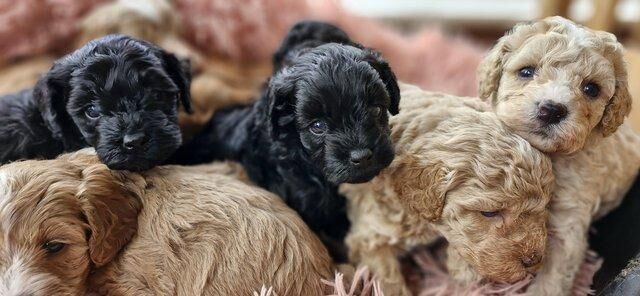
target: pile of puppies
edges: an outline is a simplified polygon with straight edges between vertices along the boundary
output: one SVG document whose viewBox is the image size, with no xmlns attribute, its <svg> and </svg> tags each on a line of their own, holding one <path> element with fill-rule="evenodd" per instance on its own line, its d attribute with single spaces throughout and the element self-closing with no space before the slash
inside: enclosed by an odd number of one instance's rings
<svg viewBox="0 0 640 296">
<path fill-rule="evenodd" d="M 33 88 L 0 99 L 0 163 L 0 200 L 0 295 L 247 295 L 268 284 L 280 295 L 316 295 L 333 292 L 320 281 L 338 270 L 349 270 L 347 263 L 367 265 L 378 278 L 385 295 L 410 295 L 397 258 L 415 247 L 447 239 L 447 271 L 462 284 L 484 280 L 511 283 L 536 275 L 527 292 L 533 295 L 567 295 L 585 252 L 588 224 L 617 206 L 640 169 L 640 137 L 622 123 L 631 108 L 621 47 L 612 34 L 588 30 L 558 16 L 529 24 L 521 24 L 499 41 L 480 67 L 480 97 L 486 101 L 427 92 L 409 85 L 399 85 L 392 70 L 379 53 L 354 42 L 339 28 L 320 22 L 301 22 L 293 27 L 274 56 L 274 71 L 255 103 L 218 110 L 202 130 L 184 144 L 177 122 L 178 108 L 190 111 L 190 65 L 152 43 L 116 34 L 94 40 L 55 63 Z"/>
</svg>

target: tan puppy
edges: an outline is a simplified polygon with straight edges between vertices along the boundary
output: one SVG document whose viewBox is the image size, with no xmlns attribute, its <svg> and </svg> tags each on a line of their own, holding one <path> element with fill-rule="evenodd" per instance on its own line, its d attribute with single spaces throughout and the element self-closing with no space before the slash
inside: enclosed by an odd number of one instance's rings
<svg viewBox="0 0 640 296">
<path fill-rule="evenodd" d="M 640 169 L 640 137 L 622 122 L 631 109 L 631 98 L 628 91 L 626 70 L 623 59 L 623 47 L 611 33 L 589 30 L 560 17 L 551 17 L 535 23 L 517 25 L 511 33 L 501 38 L 479 67 L 480 97 L 491 100 L 495 112 L 502 121 L 537 148 L 551 155 L 557 184 L 551 204 L 550 233 L 554 234 L 548 249 L 548 260 L 528 291 L 533 295 L 568 295 L 575 276 L 587 248 L 587 230 L 593 218 L 601 217 L 619 204 Z"/>
<path fill-rule="evenodd" d="M 173 166 L 160 167 L 144 173 L 110 172 L 91 151 L 83 150 L 54 160 L 17 162 L 0 167 L 0 296 L 31 295 L 141 295 L 250 295 L 263 285 L 272 286 L 279 295 L 316 295 L 321 293 L 321 278 L 333 275 L 327 251 L 296 214 L 275 195 L 214 172 L 233 173 L 226 165 L 188 168 Z"/>
<path fill-rule="evenodd" d="M 488 109 L 487 105 L 475 98 L 461 98 L 426 92 L 414 87 L 403 86 L 400 114 L 391 118 L 392 135 L 396 148 L 396 157 L 392 164 L 371 182 L 358 185 L 342 185 L 341 190 L 349 199 L 349 216 L 353 224 L 347 240 L 352 260 L 369 266 L 382 282 L 386 295 L 409 295 L 408 290 L 402 277 L 397 257 L 418 245 L 431 243 L 442 236 L 449 242 L 447 264 L 450 274 L 464 283 L 484 278 L 504 282 L 515 282 L 536 271 L 544 253 L 547 234 L 545 223 L 547 216 L 546 208 L 553 185 L 551 161 L 523 139 L 507 130 L 492 112 L 481 112 L 476 109 Z"/>
</svg>

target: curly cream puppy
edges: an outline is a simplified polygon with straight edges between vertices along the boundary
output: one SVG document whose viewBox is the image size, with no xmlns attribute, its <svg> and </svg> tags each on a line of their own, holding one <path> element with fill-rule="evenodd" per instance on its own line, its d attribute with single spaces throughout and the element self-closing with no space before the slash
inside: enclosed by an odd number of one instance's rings
<svg viewBox="0 0 640 296">
<path fill-rule="evenodd" d="M 25 295 L 187 295 L 250 295 L 263 285 L 272 286 L 279 295 L 319 295 L 322 291 L 320 279 L 332 276 L 330 257 L 323 246 L 297 215 L 274 195 L 220 174 L 233 174 L 233 170 L 223 164 L 186 168 L 174 166 L 161 167 L 142 173 L 108 170 L 93 154 L 83 150 L 54 160 L 17 162 L 0 167 L 0 295 L 10 296 Z"/>
<path fill-rule="evenodd" d="M 503 282 L 515 282 L 536 271 L 544 253 L 547 234 L 546 227 L 547 207 L 553 185 L 551 162 L 544 154 L 536 150 L 525 140 L 509 131 L 492 112 L 477 111 L 489 107 L 476 98 L 461 98 L 426 92 L 414 87 L 403 86 L 400 114 L 391 118 L 390 123 L 397 156 L 390 166 L 369 183 L 341 186 L 341 190 L 349 200 L 349 216 L 353 224 L 346 241 L 350 251 L 350 258 L 356 262 L 368 265 L 379 278 L 387 295 L 410 295 L 401 274 L 397 257 L 418 245 L 431 243 L 442 236 L 449 242 L 447 264 L 450 273 L 462 282 L 469 282 L 483 278 Z"/>
<path fill-rule="evenodd" d="M 491 101 L 494 110 L 500 120 L 537 148 L 551 155 L 557 184 L 551 204 L 549 227 L 554 236 L 549 245 L 546 263 L 528 291 L 533 295 L 568 295 L 575 275 L 587 249 L 587 231 L 592 219 L 602 216 L 617 206 L 635 178 L 640 167 L 640 138 L 629 126 L 623 125 L 624 118 L 629 114 L 631 106 L 622 46 L 613 34 L 590 30 L 560 17 L 552 17 L 536 22 L 517 25 L 510 33 L 500 39 L 479 67 L 480 97 Z"/>
</svg>

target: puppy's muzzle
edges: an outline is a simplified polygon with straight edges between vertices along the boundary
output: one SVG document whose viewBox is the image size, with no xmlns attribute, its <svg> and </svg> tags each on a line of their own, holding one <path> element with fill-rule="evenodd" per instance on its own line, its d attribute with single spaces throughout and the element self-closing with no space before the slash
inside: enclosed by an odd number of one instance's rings
<svg viewBox="0 0 640 296">
<path fill-rule="evenodd" d="M 125 134 L 122 140 L 122 145 L 124 149 L 128 151 L 132 151 L 132 152 L 140 149 L 148 142 L 148 138 L 144 133 L 140 132 L 136 132 L 136 133 Z"/>
<path fill-rule="evenodd" d="M 538 108 L 538 112 L 536 116 L 538 120 L 539 120 L 545 125 L 549 125 L 556 124 L 560 122 L 565 119 L 568 113 L 567 107 L 563 104 L 556 103 L 549 101 L 545 101 L 540 104 Z"/>
<path fill-rule="evenodd" d="M 368 166 L 373 156 L 373 151 L 370 149 L 355 149 L 350 152 L 350 159 L 349 159 L 352 165 L 359 167 L 363 167 Z"/>
<path fill-rule="evenodd" d="M 540 255 L 536 252 L 532 252 L 531 254 L 526 255 L 522 257 L 521 261 L 523 266 L 527 269 L 531 268 L 535 268 L 542 260 L 542 256 Z"/>
</svg>

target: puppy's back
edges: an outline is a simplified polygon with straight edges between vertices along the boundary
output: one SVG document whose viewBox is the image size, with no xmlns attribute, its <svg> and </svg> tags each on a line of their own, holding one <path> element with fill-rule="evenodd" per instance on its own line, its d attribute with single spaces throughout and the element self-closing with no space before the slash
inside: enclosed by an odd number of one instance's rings
<svg viewBox="0 0 640 296">
<path fill-rule="evenodd" d="M 61 142 L 54 139 L 49 129 L 47 129 L 34 98 L 32 89 L 26 89 L 16 93 L 0 96 L 0 164 L 19 159 L 29 159 L 39 157 L 48 158 L 52 158 L 62 152 L 64 148 Z"/>
<path fill-rule="evenodd" d="M 226 163 L 192 168 L 173 166 L 162 167 L 145 173 L 145 192 L 142 196 L 144 207 L 139 217 L 139 230 L 137 235 L 117 260 L 98 277 L 98 282 L 112 282 L 113 286 L 107 285 L 103 288 L 140 295 L 141 291 L 155 295 L 250 295 L 255 291 L 259 291 L 262 285 L 272 286 L 278 295 L 318 295 L 322 289 L 321 279 L 331 276 L 331 261 L 325 248 L 296 214 L 274 195 L 221 174 L 211 174 L 212 170 L 225 173 L 235 172 L 233 168 L 225 168 Z"/>
</svg>

